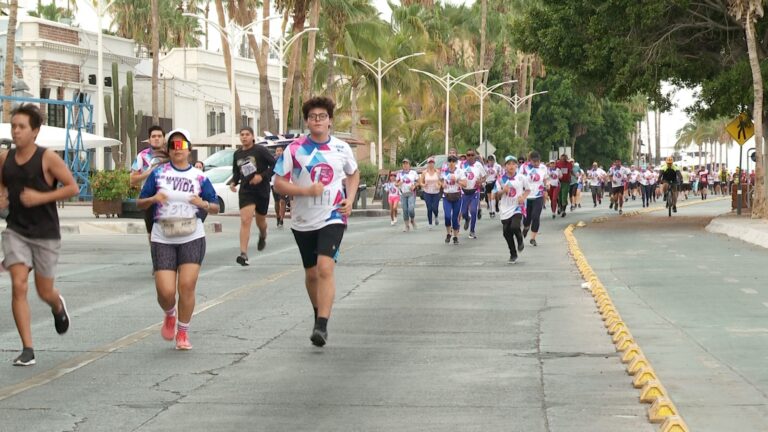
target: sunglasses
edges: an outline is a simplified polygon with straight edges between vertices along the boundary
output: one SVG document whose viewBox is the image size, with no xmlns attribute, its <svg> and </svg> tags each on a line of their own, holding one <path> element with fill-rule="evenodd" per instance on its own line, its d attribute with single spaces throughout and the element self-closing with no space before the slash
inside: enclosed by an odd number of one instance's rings
<svg viewBox="0 0 768 432">
<path fill-rule="evenodd" d="M 172 140 L 170 143 L 170 149 L 174 150 L 178 150 L 189 149 L 191 144 L 187 141 L 182 139 L 175 139 L 177 140 Z"/>
</svg>

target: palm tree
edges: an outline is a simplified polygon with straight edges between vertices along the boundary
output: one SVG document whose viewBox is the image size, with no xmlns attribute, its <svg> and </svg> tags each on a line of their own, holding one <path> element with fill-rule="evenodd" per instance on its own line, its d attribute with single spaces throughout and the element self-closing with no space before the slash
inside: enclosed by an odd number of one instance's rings
<svg viewBox="0 0 768 432">
<path fill-rule="evenodd" d="M 753 79 L 754 103 L 753 110 L 756 164 L 756 180 L 755 195 L 752 216 L 763 218 L 768 217 L 768 195 L 768 179 L 766 175 L 764 162 L 765 152 L 763 141 L 763 81 L 758 53 L 759 48 L 756 40 L 755 21 L 763 15 L 763 0 L 728 0 L 729 13 L 742 23 L 745 29 L 749 61 Z"/>
<path fill-rule="evenodd" d="M 228 41 L 224 34 L 220 34 L 221 43 L 227 74 L 228 85 L 235 96 L 235 105 L 234 109 L 235 115 L 235 119 L 241 118 L 241 110 L 239 96 L 237 91 L 236 84 L 232 79 L 233 57 L 234 53 L 231 53 Z M 222 28 L 226 28 L 225 13 L 223 4 L 223 0 L 215 0 L 215 4 L 219 26 Z M 230 133 L 236 133 L 236 131 L 230 131 Z"/>
<path fill-rule="evenodd" d="M 15 44 L 18 8 L 18 0 L 10 0 L 9 7 L 9 15 L 6 39 L 6 52 L 4 76 L 4 95 L 11 96 L 13 92 L 13 87 L 15 51 Z M 3 114 L 5 122 L 10 123 L 11 100 L 3 100 Z"/>
<path fill-rule="evenodd" d="M 309 9 L 310 0 L 275 0 L 275 8 L 279 12 L 284 14 L 284 23 L 289 15 L 293 15 L 293 20 L 291 33 L 296 34 L 300 33 L 304 28 Z M 283 98 L 283 103 L 281 108 L 284 118 L 288 118 L 287 115 L 289 111 L 291 100 L 294 90 L 295 75 L 301 61 L 300 55 L 302 51 L 302 37 L 293 44 L 290 49 L 291 53 L 286 76 L 286 81 Z M 293 108 L 298 109 L 298 107 Z"/>
<path fill-rule="evenodd" d="M 313 78 L 315 66 L 315 59 L 317 52 L 317 32 L 311 32 L 308 36 L 308 44 L 306 56 L 306 65 L 304 69 L 304 73 L 302 91 L 302 100 L 308 100 L 311 96 L 313 92 Z M 321 7 L 320 0 L 311 0 L 309 24 L 311 28 L 318 28 L 320 17 L 320 11 Z"/>
</svg>

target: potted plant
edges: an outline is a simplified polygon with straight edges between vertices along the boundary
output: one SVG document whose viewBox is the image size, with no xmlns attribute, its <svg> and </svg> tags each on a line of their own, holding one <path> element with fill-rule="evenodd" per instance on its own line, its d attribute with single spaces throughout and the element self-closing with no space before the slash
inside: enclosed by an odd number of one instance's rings
<svg viewBox="0 0 768 432">
<path fill-rule="evenodd" d="M 91 178 L 91 187 L 93 194 L 93 212 L 95 216 L 106 215 L 107 217 L 118 216 L 122 215 L 122 201 L 131 193 L 129 172 L 125 170 L 115 170 L 113 171 L 99 171 L 93 174 Z"/>
<path fill-rule="evenodd" d="M 125 218 L 134 218 L 143 219 L 145 215 L 144 210 L 138 208 L 137 203 L 137 199 L 139 195 L 141 190 L 139 186 L 129 187 L 129 191 L 122 201 L 122 214 L 118 217 Z"/>
</svg>

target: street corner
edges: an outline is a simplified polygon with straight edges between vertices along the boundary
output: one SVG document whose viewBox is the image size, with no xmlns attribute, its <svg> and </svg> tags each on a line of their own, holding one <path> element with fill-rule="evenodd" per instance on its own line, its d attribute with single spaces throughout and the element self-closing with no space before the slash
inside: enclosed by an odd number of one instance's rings
<svg viewBox="0 0 768 432">
<path fill-rule="evenodd" d="M 720 234 L 768 249 L 768 221 L 761 219 L 754 219 L 736 216 L 732 214 L 726 214 L 713 218 L 706 226 L 706 231 L 711 233 Z"/>
</svg>

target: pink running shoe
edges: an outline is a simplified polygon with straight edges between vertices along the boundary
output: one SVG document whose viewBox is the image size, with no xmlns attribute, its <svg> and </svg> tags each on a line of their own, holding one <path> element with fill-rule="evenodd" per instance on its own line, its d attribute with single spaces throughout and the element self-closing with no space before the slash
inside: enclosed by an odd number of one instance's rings
<svg viewBox="0 0 768 432">
<path fill-rule="evenodd" d="M 179 332 L 176 336 L 176 349 L 179 350 L 188 350 L 192 349 L 192 345 L 189 341 L 187 332 Z"/>
<path fill-rule="evenodd" d="M 173 340 L 176 333 L 176 323 L 177 319 L 176 316 L 170 316 L 166 315 L 164 319 L 163 325 L 161 329 L 161 335 L 164 339 L 169 341 Z"/>
</svg>

